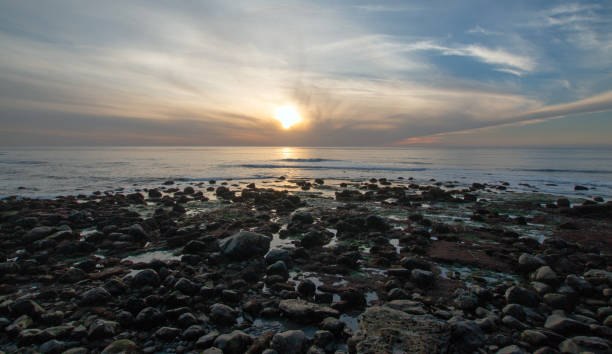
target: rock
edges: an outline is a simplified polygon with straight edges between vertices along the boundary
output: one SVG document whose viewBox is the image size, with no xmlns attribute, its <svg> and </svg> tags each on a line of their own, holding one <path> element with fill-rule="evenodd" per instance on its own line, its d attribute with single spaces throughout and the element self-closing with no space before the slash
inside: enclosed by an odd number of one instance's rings
<svg viewBox="0 0 612 354">
<path fill-rule="evenodd" d="M 35 344 L 41 343 L 49 339 L 44 332 L 39 329 L 25 329 L 21 331 L 17 337 L 17 341 L 22 345 Z"/>
<path fill-rule="evenodd" d="M 370 230 L 379 231 L 386 231 L 390 229 L 390 227 L 388 223 L 383 217 L 376 215 L 368 215 L 365 220 L 365 227 Z"/>
<path fill-rule="evenodd" d="M 139 353 L 138 347 L 133 341 L 126 339 L 120 339 L 113 342 L 105 348 L 102 352 L 102 354 L 135 354 Z"/>
<path fill-rule="evenodd" d="M 202 327 L 204 326 L 196 325 L 191 325 L 181 333 L 181 338 L 186 340 L 193 341 L 203 336 L 206 332 L 205 328 Z"/>
<path fill-rule="evenodd" d="M 552 285 L 558 283 L 558 278 L 557 274 L 553 271 L 551 267 L 547 266 L 542 266 L 536 270 L 532 277 L 535 281 L 541 282 Z"/>
<path fill-rule="evenodd" d="M 163 340 L 172 340 L 177 338 L 181 331 L 180 329 L 172 327 L 161 327 L 155 332 L 155 336 Z"/>
<path fill-rule="evenodd" d="M 98 305 L 102 305 L 109 301 L 112 297 L 110 293 L 106 289 L 102 287 L 97 287 L 87 291 L 81 295 L 80 304 L 86 306 Z"/>
<path fill-rule="evenodd" d="M 224 353 L 221 349 L 214 347 L 207 349 L 202 352 L 201 354 L 224 354 Z"/>
<path fill-rule="evenodd" d="M 296 322 L 303 323 L 313 323 L 318 322 L 327 317 L 337 317 L 341 314 L 338 311 L 326 306 L 320 305 L 297 299 L 288 299 L 286 300 L 281 300 L 278 307 L 282 311 L 284 315 L 295 320 Z"/>
<path fill-rule="evenodd" d="M 418 269 L 426 270 L 430 270 L 431 266 L 430 263 L 423 259 L 416 257 L 403 257 L 400 262 L 402 266 L 403 267 L 409 270 Z"/>
<path fill-rule="evenodd" d="M 557 314 L 549 315 L 546 321 L 544 327 L 553 331 L 557 333 L 565 335 L 568 334 L 589 333 L 589 326 L 577 321 Z"/>
<path fill-rule="evenodd" d="M 503 348 L 502 348 L 495 353 L 497 354 L 528 354 L 518 346 L 516 345 L 511 345 Z"/>
<path fill-rule="evenodd" d="M 336 318 L 332 317 L 328 317 L 321 321 L 318 326 L 320 329 L 329 331 L 333 333 L 337 336 L 339 336 L 343 331 L 345 327 L 345 323 Z"/>
<path fill-rule="evenodd" d="M 570 300 L 567 295 L 563 294 L 555 293 L 549 293 L 543 296 L 543 302 L 549 306 L 554 309 L 564 309 L 569 310 L 573 307 L 573 303 Z"/>
<path fill-rule="evenodd" d="M 65 350 L 67 345 L 65 342 L 54 339 L 53 339 L 44 343 L 40 346 L 39 351 L 42 353 L 57 354 L 61 353 Z"/>
<path fill-rule="evenodd" d="M 145 240 L 149 239 L 149 235 L 140 224 L 133 224 L 129 229 L 129 234 L 133 236 L 136 240 Z"/>
<path fill-rule="evenodd" d="M 481 329 L 473 321 L 459 321 L 452 323 L 451 328 L 453 346 L 456 351 L 463 352 L 471 352 L 483 346 L 485 342 L 485 336 Z"/>
<path fill-rule="evenodd" d="M 521 340 L 535 347 L 538 347 L 543 345 L 547 342 L 548 338 L 547 336 L 540 331 L 536 330 L 524 330 L 521 334 L 520 339 L 521 337 Z"/>
<path fill-rule="evenodd" d="M 47 226 L 39 226 L 41 227 L 36 227 L 27 232 L 23 237 L 23 242 L 29 244 L 42 239 L 48 236 L 54 232 L 55 228 Z"/>
<path fill-rule="evenodd" d="M 240 330 L 236 330 L 228 334 L 223 334 L 218 336 L 214 341 L 214 346 L 222 350 L 224 354 L 241 354 L 245 353 L 248 348 L 253 342 L 253 338 Z"/>
<path fill-rule="evenodd" d="M 588 190 L 588 188 L 584 186 L 579 185 L 575 185 L 574 188 L 575 191 L 581 191 Z"/>
<path fill-rule="evenodd" d="M 308 339 L 302 330 L 292 330 L 275 334 L 271 342 L 270 347 L 280 353 L 295 354 L 301 354 L 305 353 L 308 348 Z"/>
<path fill-rule="evenodd" d="M 196 348 L 203 349 L 204 349 L 208 348 L 212 346 L 215 340 L 220 334 L 220 333 L 216 331 L 212 331 L 207 334 L 202 336 L 197 340 L 195 344 Z"/>
<path fill-rule="evenodd" d="M 568 339 L 559 344 L 559 349 L 561 353 L 572 353 L 570 354 L 587 353 L 599 354 L 610 353 L 612 350 L 612 344 L 608 341 L 604 339 L 597 337 L 580 336 L 576 336 Z"/>
<path fill-rule="evenodd" d="M 522 321 L 526 319 L 526 315 L 525 311 L 521 305 L 515 304 L 508 304 L 502 309 L 502 313 L 505 315 L 509 315 L 514 317 Z"/>
<path fill-rule="evenodd" d="M 267 267 L 266 272 L 269 275 L 277 275 L 282 276 L 284 280 L 288 279 L 289 275 L 289 273 L 286 265 L 284 261 L 277 261 Z"/>
<path fill-rule="evenodd" d="M 150 286 L 155 287 L 160 284 L 160 278 L 158 274 L 155 270 L 151 269 L 144 269 L 135 274 L 132 280 L 132 287 L 141 288 L 141 287 Z"/>
<path fill-rule="evenodd" d="M 320 247 L 328 243 L 329 241 L 328 237 L 322 232 L 317 230 L 312 230 L 308 232 L 301 238 L 300 243 L 302 247 L 309 248 Z"/>
<path fill-rule="evenodd" d="M 570 207 L 570 201 L 566 198 L 560 198 L 556 201 L 556 205 L 561 208 L 565 208 Z"/>
<path fill-rule="evenodd" d="M 330 331 L 324 330 L 317 330 L 313 336 L 313 340 L 314 346 L 324 349 L 323 352 L 327 351 L 331 352 L 335 345 L 335 338 L 334 334 Z"/>
<path fill-rule="evenodd" d="M 541 258 L 527 253 L 522 253 L 518 260 L 519 268 L 522 271 L 527 273 L 535 270 L 542 266 L 546 266 L 546 262 Z"/>
<path fill-rule="evenodd" d="M 590 283 L 596 285 L 603 284 L 612 285 L 612 273 L 604 270 L 598 269 L 591 269 L 584 274 L 584 278 Z"/>
<path fill-rule="evenodd" d="M 463 289 L 457 289 L 454 293 L 453 297 L 454 297 L 453 301 L 456 306 L 462 310 L 471 311 L 475 309 L 478 306 L 479 300 L 477 296 L 471 292 Z"/>
<path fill-rule="evenodd" d="M 261 234 L 246 231 L 242 231 L 220 241 L 220 248 L 223 254 L 227 257 L 234 260 L 242 260 L 265 255 L 269 250 L 271 239 Z"/>
<path fill-rule="evenodd" d="M 286 263 L 284 264 L 289 264 L 291 257 L 288 251 L 283 249 L 275 249 L 271 250 L 266 254 L 265 259 L 267 264 L 272 264 L 278 261 L 282 261 Z"/>
<path fill-rule="evenodd" d="M 146 307 L 139 312 L 136 317 L 136 321 L 141 327 L 146 329 L 155 327 L 164 322 L 165 318 L 163 314 L 158 310 L 152 307 Z"/>
<path fill-rule="evenodd" d="M 88 337 L 92 339 L 101 339 L 108 338 L 114 336 L 117 332 L 118 323 L 113 321 L 109 321 L 101 319 L 96 319 L 98 320 L 93 321 L 89 328 L 88 333 Z"/>
<path fill-rule="evenodd" d="M 302 210 L 296 210 L 291 214 L 291 218 L 290 219 L 291 223 L 311 224 L 314 222 L 314 218 L 311 212 Z"/>
<path fill-rule="evenodd" d="M 192 281 L 186 278 L 181 278 L 175 283 L 174 287 L 178 290 L 185 294 L 190 295 L 194 295 L 198 293 L 201 287 Z"/>
<path fill-rule="evenodd" d="M 313 281 L 309 279 L 305 279 L 299 283 L 297 290 L 300 294 L 306 297 L 311 297 L 315 294 L 316 290 L 316 285 Z"/>
<path fill-rule="evenodd" d="M 442 353 L 448 351 L 451 334 L 450 326 L 444 322 L 428 315 L 411 315 L 386 307 L 374 306 L 367 309 L 361 316 L 358 329 L 348 343 L 350 353 L 389 353 L 393 352 L 418 353 Z"/>
<path fill-rule="evenodd" d="M 417 284 L 423 286 L 428 286 L 432 285 L 434 278 L 433 273 L 430 271 L 419 269 L 412 269 L 410 276 L 411 280 Z"/>
<path fill-rule="evenodd" d="M 193 325 L 197 324 L 199 322 L 195 315 L 191 313 L 184 313 L 178 316 L 176 323 L 182 328 L 186 328 Z"/>
<path fill-rule="evenodd" d="M 571 274 L 566 277 L 565 282 L 566 284 L 578 292 L 578 293 L 586 295 L 590 295 L 592 292 L 593 287 L 590 282 L 587 281 L 575 275 Z"/>
<path fill-rule="evenodd" d="M 45 310 L 36 302 L 32 300 L 26 299 L 17 300 L 17 301 L 11 305 L 11 311 L 15 317 L 23 315 L 27 315 L 35 319 L 39 319 L 44 313 L 45 315 Z"/>
<path fill-rule="evenodd" d="M 221 325 L 230 325 L 234 323 L 237 317 L 236 311 L 230 307 L 224 304 L 217 303 L 210 306 L 210 317 L 212 320 L 214 322 Z"/>
<path fill-rule="evenodd" d="M 506 290 L 505 294 L 506 302 L 509 303 L 515 303 L 530 307 L 536 307 L 539 303 L 539 299 L 538 294 L 531 290 L 516 286 L 512 286 Z"/>
</svg>

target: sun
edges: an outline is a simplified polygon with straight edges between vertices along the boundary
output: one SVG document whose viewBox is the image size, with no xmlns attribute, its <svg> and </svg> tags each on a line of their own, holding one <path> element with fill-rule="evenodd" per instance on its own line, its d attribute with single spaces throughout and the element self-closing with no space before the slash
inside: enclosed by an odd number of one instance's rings
<svg viewBox="0 0 612 354">
<path fill-rule="evenodd" d="M 287 105 L 288 106 L 282 106 L 277 108 L 275 112 L 275 117 L 282 125 L 285 130 L 290 128 L 301 120 L 300 116 L 295 107 Z"/>
</svg>

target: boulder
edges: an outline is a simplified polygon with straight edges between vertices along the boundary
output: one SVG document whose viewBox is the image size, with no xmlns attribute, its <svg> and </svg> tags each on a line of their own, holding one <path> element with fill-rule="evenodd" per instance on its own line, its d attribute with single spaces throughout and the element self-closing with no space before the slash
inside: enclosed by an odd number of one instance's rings
<svg viewBox="0 0 612 354">
<path fill-rule="evenodd" d="M 308 348 L 308 339 L 303 331 L 299 330 L 284 331 L 286 332 L 277 333 L 273 336 L 270 347 L 275 350 L 279 353 L 296 354 L 301 354 L 305 353 Z"/>
<path fill-rule="evenodd" d="M 288 299 L 286 300 L 281 300 L 279 304 L 279 308 L 283 313 L 286 316 L 300 323 L 313 323 L 318 322 L 327 317 L 337 317 L 341 314 L 336 310 L 329 307 L 297 299 Z"/>
<path fill-rule="evenodd" d="M 557 333 L 566 335 L 569 334 L 573 334 L 588 333 L 590 329 L 588 325 L 566 317 L 554 314 L 549 316 L 546 320 L 544 327 L 553 331 Z"/>
<path fill-rule="evenodd" d="M 257 233 L 245 231 L 241 231 L 227 238 L 223 239 L 220 243 L 220 249 L 225 256 L 233 260 L 243 260 L 255 257 L 264 256 L 269 250 L 271 241 L 269 237 Z"/>
<path fill-rule="evenodd" d="M 565 340 L 559 344 L 559 351 L 562 353 L 569 353 L 573 354 L 584 353 L 600 354 L 609 353 L 612 351 L 612 343 L 604 339 L 597 337 L 581 336 L 577 336 Z"/>
<path fill-rule="evenodd" d="M 417 353 L 446 353 L 450 345 L 451 331 L 450 326 L 445 322 L 441 321 L 430 315 L 412 315 L 386 307 L 374 306 L 367 309 L 360 318 L 358 330 L 348 342 L 349 352 L 354 353 L 390 353 L 394 352 Z"/>
<path fill-rule="evenodd" d="M 505 295 L 506 300 L 508 304 L 515 303 L 530 307 L 536 307 L 539 303 L 539 298 L 536 292 L 531 290 L 516 286 L 512 286 L 506 290 Z"/>
<path fill-rule="evenodd" d="M 225 354 L 242 354 L 246 352 L 249 347 L 253 342 L 253 338 L 247 334 L 239 330 L 236 330 L 230 333 L 219 335 L 214 341 L 214 346 L 220 349 Z"/>
<path fill-rule="evenodd" d="M 138 347 L 133 341 L 126 339 L 121 339 L 113 342 L 106 347 L 102 352 L 102 354 L 135 354 L 139 353 Z"/>
<path fill-rule="evenodd" d="M 97 287 L 87 291 L 81 295 L 80 304 L 85 306 L 100 305 L 104 304 L 109 301 L 112 297 L 110 293 L 106 289 L 102 287 Z"/>
<path fill-rule="evenodd" d="M 160 285 L 160 278 L 158 274 L 155 270 L 151 269 L 145 269 L 140 271 L 135 274 L 132 280 L 132 286 L 138 288 L 146 286 L 152 286 L 154 287 Z"/>
<path fill-rule="evenodd" d="M 215 303 L 210 308 L 210 316 L 213 321 L 214 322 L 221 325 L 230 325 L 234 323 L 237 317 L 236 311 L 232 308 L 224 304 L 220 303 Z"/>
</svg>

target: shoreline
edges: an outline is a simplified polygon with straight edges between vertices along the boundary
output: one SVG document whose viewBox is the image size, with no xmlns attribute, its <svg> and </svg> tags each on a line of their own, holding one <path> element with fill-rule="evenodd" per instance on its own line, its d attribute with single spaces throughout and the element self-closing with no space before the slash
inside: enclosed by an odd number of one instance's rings
<svg viewBox="0 0 612 354">
<path fill-rule="evenodd" d="M 363 181 L 262 179 L 250 181 L 221 181 L 167 185 L 125 194 L 117 192 L 48 199 L 10 198 L 0 199 L 1 265 L 0 304 L 0 351 L 10 352 L 25 347 L 45 352 L 110 352 L 119 348 L 135 352 L 199 352 L 216 348 L 229 352 L 260 352 L 271 347 L 281 353 L 288 343 L 298 343 L 304 352 L 348 352 L 386 351 L 394 341 L 401 340 L 404 350 L 471 352 L 478 349 L 488 352 L 516 349 L 533 352 L 545 347 L 561 349 L 579 342 L 578 333 L 593 338 L 586 345 L 608 345 L 612 335 L 612 203 L 603 199 L 565 198 L 550 195 L 512 191 L 513 185 L 473 183 L 469 188 L 443 183 L 416 184 L 408 179 L 375 179 Z M 400 330 L 380 341 L 384 318 L 398 324 L 411 323 L 414 332 Z"/>
</svg>

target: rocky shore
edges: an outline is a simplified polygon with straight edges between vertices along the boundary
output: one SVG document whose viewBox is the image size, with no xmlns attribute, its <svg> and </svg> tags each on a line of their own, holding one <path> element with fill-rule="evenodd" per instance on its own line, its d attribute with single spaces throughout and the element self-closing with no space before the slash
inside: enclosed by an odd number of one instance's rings
<svg viewBox="0 0 612 354">
<path fill-rule="evenodd" d="M 50 199 L 4 198 L 0 203 L 0 353 L 369 353 L 612 353 L 612 203 L 601 198 L 566 198 L 535 193 L 516 193 L 508 183 L 478 184 L 460 188 L 455 182 L 418 184 L 408 179 L 356 181 L 288 180 L 281 178 L 254 182 L 220 181 L 177 186 L 172 180 L 156 188 L 132 192 L 112 191 Z"/>
</svg>

